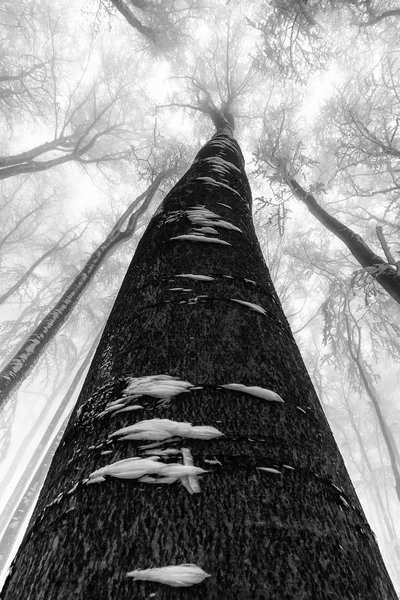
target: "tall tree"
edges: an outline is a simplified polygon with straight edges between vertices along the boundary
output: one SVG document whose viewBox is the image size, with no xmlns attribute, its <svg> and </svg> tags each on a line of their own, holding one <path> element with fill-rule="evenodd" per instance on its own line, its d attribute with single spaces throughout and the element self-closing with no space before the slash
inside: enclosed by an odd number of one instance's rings
<svg viewBox="0 0 400 600">
<path fill-rule="evenodd" d="M 157 175 L 144 193 L 139 196 L 133 201 L 119 218 L 106 238 L 91 255 L 74 279 L 67 287 L 62 296 L 30 334 L 7 365 L 0 371 L 0 407 L 4 404 L 12 392 L 16 390 L 37 362 L 46 347 L 60 329 L 70 315 L 81 296 L 105 261 L 115 249 L 132 237 L 139 218 L 147 209 L 167 171 L 162 171 Z"/>
<path fill-rule="evenodd" d="M 19 278 L 15 284 L 10 287 L 7 291 L 0 295 L 0 304 L 4 303 L 7 299 L 15 293 L 29 278 L 38 266 L 42 263 L 49 257 L 68 246 L 79 237 L 81 236 L 84 230 L 78 235 L 74 235 L 71 239 L 67 241 L 63 244 L 61 243 L 68 234 L 64 233 L 59 240 L 55 243 L 38 258 L 31 265 Z"/>
<path fill-rule="evenodd" d="M 349 598 L 396 600 L 393 588 L 280 305 L 261 254 L 251 218 L 251 193 L 244 169 L 244 159 L 234 136 L 232 115 L 211 110 L 210 115 L 218 131 L 199 152 L 191 168 L 165 198 L 142 237 L 115 304 L 76 407 L 54 459 L 29 528 L 4 589 L 3 600 L 27 597 L 33 600 L 48 598 L 143 599 L 155 594 L 166 599 L 178 595 L 168 587 L 196 584 L 189 597 L 214 599 Z M 145 418 L 133 425 L 132 412 Z"/>
<path fill-rule="evenodd" d="M 371 371 L 363 356 L 362 347 L 362 329 L 352 310 L 348 292 L 342 291 L 344 297 L 334 318 L 331 312 L 332 306 L 329 298 L 323 303 L 322 310 L 325 321 L 324 333 L 325 341 L 330 343 L 335 354 L 341 351 L 341 356 L 337 358 L 339 365 L 342 361 L 342 356 L 347 353 L 351 363 L 352 368 L 357 373 L 349 373 L 349 378 L 354 379 L 355 374 L 361 385 L 365 390 L 367 396 L 372 404 L 390 461 L 397 497 L 400 501 L 400 456 L 389 424 L 382 409 L 381 402 L 372 382 Z M 336 330 L 332 337 L 333 322 Z"/>
<path fill-rule="evenodd" d="M 266 177 L 275 189 L 279 188 L 279 196 L 286 202 L 288 191 L 296 198 L 305 205 L 311 214 L 327 229 L 345 244 L 352 255 L 364 269 L 396 302 L 400 304 L 400 277 L 396 260 L 392 253 L 385 237 L 382 233 L 378 236 L 385 254 L 385 259 L 378 255 L 373 249 L 359 234 L 333 215 L 321 205 L 316 196 L 322 192 L 327 193 L 332 181 L 325 185 L 323 179 L 329 179 L 326 166 L 322 163 L 320 170 L 320 179 L 311 185 L 307 191 L 299 182 L 300 177 L 319 165 L 319 161 L 307 155 L 302 140 L 295 134 L 292 111 L 293 107 L 281 106 L 275 111 L 275 121 L 272 128 L 270 124 L 264 124 L 264 134 L 255 153 L 256 165 L 255 173 Z M 343 153 L 349 153 L 356 144 L 349 143 Z M 341 171 L 342 167 L 337 167 L 336 174 Z"/>
<path fill-rule="evenodd" d="M 361 236 L 333 216 L 327 211 L 319 205 L 315 197 L 309 193 L 293 178 L 288 178 L 287 182 L 295 197 L 305 204 L 312 215 L 345 244 L 353 256 L 396 302 L 400 304 L 400 276 L 397 271 L 397 266 L 391 264 L 388 260 L 384 260 L 373 251 L 364 241 Z"/>
</svg>

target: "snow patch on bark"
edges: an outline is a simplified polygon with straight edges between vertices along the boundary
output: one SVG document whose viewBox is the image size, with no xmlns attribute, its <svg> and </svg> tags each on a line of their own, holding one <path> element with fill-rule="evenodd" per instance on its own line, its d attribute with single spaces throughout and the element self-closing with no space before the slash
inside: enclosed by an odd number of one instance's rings
<svg viewBox="0 0 400 600">
<path fill-rule="evenodd" d="M 181 478 L 181 483 L 187 490 L 191 495 L 194 493 L 200 493 L 199 477 L 194 474 L 192 474 Z M 194 465 L 193 458 L 190 449 L 182 447 L 181 452 L 183 459 L 183 464 L 190 467 Z"/>
<path fill-rule="evenodd" d="M 268 401 L 272 401 L 279 402 L 283 403 L 284 401 L 279 394 L 268 389 L 257 386 L 247 386 L 243 384 L 237 383 L 231 383 L 222 385 L 220 387 L 227 389 L 246 393 L 250 395 L 258 397 Z"/>
<path fill-rule="evenodd" d="M 281 474 L 281 471 L 278 470 L 274 468 L 264 467 L 257 467 L 258 470 L 263 470 L 261 471 L 269 472 L 275 474 Z"/>
<path fill-rule="evenodd" d="M 160 462 L 161 456 L 150 456 L 146 458 L 135 457 L 122 460 L 103 467 L 90 474 L 86 484 L 103 481 L 105 476 L 109 476 L 120 479 L 136 479 L 143 483 L 166 483 L 170 484 L 187 477 L 198 476 L 207 472 L 205 469 L 191 465 L 183 465 L 179 463 L 171 463 L 167 464 Z"/>
<path fill-rule="evenodd" d="M 119 440 L 135 439 L 138 440 L 161 440 L 176 436 L 188 438 L 208 440 L 225 435 L 215 428 L 210 426 L 194 426 L 190 423 L 173 421 L 168 419 L 159 419 L 155 418 L 138 422 L 138 423 L 122 428 L 111 434 L 110 437 L 121 436 Z"/>
<path fill-rule="evenodd" d="M 193 224 L 203 226 L 219 227 L 236 231 L 242 233 L 242 230 L 228 221 L 224 220 L 217 214 L 201 206 L 196 207 L 192 207 L 186 211 L 186 214 L 190 220 Z"/>
<path fill-rule="evenodd" d="M 152 375 L 135 378 L 129 378 L 127 386 L 123 393 L 123 397 L 108 403 L 105 409 L 97 415 L 100 418 L 110 413 L 128 412 L 145 408 L 141 405 L 126 406 L 132 401 L 144 395 L 148 395 L 154 397 L 159 398 L 165 402 L 170 401 L 172 397 L 182 393 L 190 391 L 194 386 L 190 382 L 182 381 L 177 378 L 167 375 Z M 184 291 L 183 288 L 175 288 L 175 291 Z"/>
<path fill-rule="evenodd" d="M 240 173 L 240 169 L 232 163 L 217 156 L 213 156 L 215 157 L 207 157 L 203 159 L 201 160 L 203 160 L 210 163 L 214 163 L 222 168 L 226 170 L 232 169 Z"/>
<path fill-rule="evenodd" d="M 150 581 L 161 583 L 174 587 L 187 587 L 200 583 L 205 579 L 212 576 L 198 566 L 190 563 L 181 564 L 157 568 L 153 568 L 142 570 L 135 570 L 127 573 L 127 576 L 131 577 L 135 580 Z"/>
<path fill-rule="evenodd" d="M 257 304 L 237 299 L 231 299 L 231 301 L 241 304 L 245 306 L 246 306 L 252 310 L 261 314 L 266 315 L 266 311 L 261 307 Z"/>
<path fill-rule="evenodd" d="M 221 182 L 219 182 L 209 177 L 199 177 L 195 180 L 200 180 L 209 185 L 211 185 L 217 187 L 222 187 L 226 189 L 227 189 L 240 197 L 240 194 L 230 186 Z"/>
<path fill-rule="evenodd" d="M 186 278 L 194 280 L 205 281 L 213 281 L 216 279 L 213 277 L 204 275 L 194 274 L 178 274 L 174 277 Z"/>
<path fill-rule="evenodd" d="M 130 378 L 125 393 L 127 395 L 132 395 L 133 398 L 137 398 L 143 395 L 148 395 L 162 399 L 169 400 L 174 396 L 189 391 L 194 385 L 187 381 L 179 380 L 178 378 L 167 375 L 152 375 L 134 378 Z"/>
<path fill-rule="evenodd" d="M 182 234 L 184 235 L 176 236 L 169 239 L 174 240 L 178 240 L 189 241 L 209 243 L 214 243 L 218 244 L 231 246 L 231 244 L 223 240 L 220 240 L 216 238 L 209 238 L 204 236 L 191 234 Z"/>
</svg>

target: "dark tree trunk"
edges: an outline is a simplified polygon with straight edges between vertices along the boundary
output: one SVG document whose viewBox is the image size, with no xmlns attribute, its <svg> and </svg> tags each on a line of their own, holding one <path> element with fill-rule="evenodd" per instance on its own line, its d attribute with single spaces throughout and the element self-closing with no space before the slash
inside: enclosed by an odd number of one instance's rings
<svg viewBox="0 0 400 600">
<path fill-rule="evenodd" d="M 353 488 L 271 282 L 255 234 L 251 216 L 251 195 L 240 150 L 228 126 L 220 128 L 212 140 L 201 149 L 194 164 L 167 196 L 150 223 L 138 247 L 110 317 L 73 416 L 54 459 L 29 528 L 5 586 L 4 600 L 23 598 L 31 600 L 142 600 L 153 596 L 161 600 L 180 598 L 219 600 L 315 600 L 393 600 L 397 598 Z M 91 486 L 83 482 L 99 467 L 133 456 L 143 456 L 142 441 L 116 441 L 109 434 L 142 419 L 164 418 L 217 428 L 226 435 L 210 440 L 189 439 L 165 441 L 161 448 L 190 449 L 196 466 L 208 470 L 201 479 L 201 491 L 192 495 L 179 483 L 154 485 L 136 480 L 108 478 Z M 102 413 L 109 402 L 120 398 L 129 378 L 161 374 L 173 376 L 197 386 L 165 402 L 149 395 L 131 400 L 145 407 L 137 412 Z M 212 576 L 186 590 L 127 577 L 128 571 L 181 564 L 193 562 Z M 258 386 L 280 394 L 284 403 L 221 387 L 231 383 Z M 210 276 L 211 281 L 177 277 L 184 274 Z M 203 207 L 219 216 L 214 218 L 194 207 Z"/>
<path fill-rule="evenodd" d="M 127 3 L 123 0 L 110 0 L 111 2 L 125 19 L 129 24 L 132 27 L 142 34 L 147 38 L 151 40 L 154 38 L 154 31 L 149 27 L 140 22 L 137 18 L 131 11 L 129 4 L 137 5 L 139 3 L 127 2 Z"/>
<path fill-rule="evenodd" d="M 400 303 L 400 277 L 397 273 L 396 267 L 393 266 L 374 253 L 358 234 L 346 226 L 320 206 L 313 195 L 309 193 L 294 179 L 290 179 L 288 183 L 296 197 L 306 205 L 311 214 L 323 225 L 345 244 L 352 254 L 362 267 L 369 269 L 372 276 L 399 305 Z"/>
<path fill-rule="evenodd" d="M 37 498 L 44 481 L 53 456 L 65 430 L 71 410 L 69 405 L 92 359 L 100 338 L 101 331 L 97 336 L 77 372 L 58 408 L 44 432 L 40 441 L 24 470 L 10 498 L 0 516 L 0 572 L 10 559 L 11 553 L 21 530 L 26 527 L 27 517 L 32 509 L 33 503 L 32 498 Z M 9 481 L 18 465 L 18 459 L 5 474 L 4 481 Z M 47 405 L 39 418 L 43 419 L 46 415 L 49 406 Z M 20 463 L 22 457 L 18 456 Z"/>
</svg>

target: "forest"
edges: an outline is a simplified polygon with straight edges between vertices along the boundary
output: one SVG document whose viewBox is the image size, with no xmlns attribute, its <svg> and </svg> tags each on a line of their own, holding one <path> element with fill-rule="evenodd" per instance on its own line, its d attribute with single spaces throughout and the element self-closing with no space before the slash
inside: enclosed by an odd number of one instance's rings
<svg viewBox="0 0 400 600">
<path fill-rule="evenodd" d="M 161 598 L 396 600 L 400 595 L 400 79 L 400 4 L 399 0 L 5 0 L 1 3 L 0 96 L 0 588 L 6 600 Z M 290 546 L 310 547 L 306 567 Z M 144 465 L 140 475 L 123 470 L 127 459 Z M 349 570 L 347 584 L 343 573 L 365 549 L 365 559 Z M 356 592 L 364 579 L 371 592 Z M 219 523 L 214 534 L 202 522 Z M 329 562 L 337 580 L 326 577 Z M 66 541 L 76 535 L 75 551 Z M 170 565 L 182 571 L 160 571 Z"/>
</svg>

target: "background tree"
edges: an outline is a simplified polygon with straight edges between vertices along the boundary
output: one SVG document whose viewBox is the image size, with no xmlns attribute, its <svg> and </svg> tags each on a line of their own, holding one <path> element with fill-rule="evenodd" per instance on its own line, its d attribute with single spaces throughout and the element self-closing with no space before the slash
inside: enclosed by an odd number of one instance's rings
<svg viewBox="0 0 400 600">
<path fill-rule="evenodd" d="M 301 138 L 302 132 L 296 131 L 295 105 L 288 106 L 282 105 L 273 110 L 274 119 L 271 125 L 267 123 L 255 154 L 256 168 L 255 173 L 267 177 L 282 200 L 283 204 L 288 200 L 287 191 L 306 205 L 311 214 L 345 244 L 358 263 L 389 293 L 396 302 L 400 302 L 400 279 L 396 262 L 381 228 L 379 237 L 385 258 L 381 257 L 363 240 L 361 236 L 325 209 L 315 196 L 323 194 L 326 198 L 330 190 L 337 188 L 337 179 L 339 179 L 340 190 L 343 194 L 341 183 L 343 176 L 344 165 L 339 159 L 331 178 L 326 162 L 321 163 L 312 156 L 312 144 L 310 153 Z M 360 172 L 360 161 L 358 157 L 361 145 L 354 141 L 347 144 L 338 143 L 347 159 L 350 152 L 354 152 L 350 165 Z M 308 176 L 312 179 L 306 190 L 300 182 Z M 332 151 L 332 144 L 328 147 Z M 390 167 L 385 170 L 390 171 Z M 365 176 L 365 171 L 361 174 Z"/>
<path fill-rule="evenodd" d="M 108 256 L 120 245 L 133 235 L 139 218 L 147 209 L 163 178 L 167 175 L 166 171 L 159 173 L 144 193 L 137 197 L 120 217 L 102 244 L 96 248 L 78 274 L 64 292 L 62 296 L 30 334 L 18 351 L 0 373 L 0 385 L 1 401 L 4 403 L 9 395 L 17 388 L 39 359 L 45 348 L 65 322 L 74 308 L 81 296 Z"/>
<path fill-rule="evenodd" d="M 165 52 L 175 50 L 177 45 L 185 39 L 183 24 L 195 19 L 205 11 L 206 3 L 202 0 L 167 0 L 163 2 L 156 0 L 100 0 L 100 7 L 113 18 L 114 8 L 125 21 L 131 27 L 150 44 L 153 50 Z"/>
</svg>

